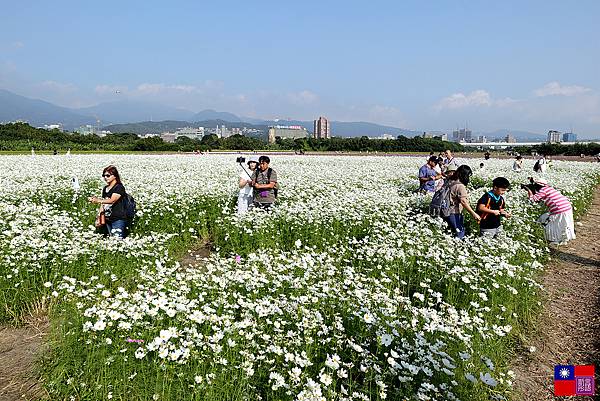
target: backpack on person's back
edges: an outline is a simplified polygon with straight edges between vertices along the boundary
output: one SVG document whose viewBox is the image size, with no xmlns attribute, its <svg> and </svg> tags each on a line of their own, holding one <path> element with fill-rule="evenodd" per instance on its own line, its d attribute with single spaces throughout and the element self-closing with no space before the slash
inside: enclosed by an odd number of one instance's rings
<svg viewBox="0 0 600 401">
<path fill-rule="evenodd" d="M 124 202 L 124 206 L 126 218 L 129 220 L 133 220 L 133 219 L 136 215 L 137 206 L 136 203 L 135 199 L 130 194 L 126 193 L 123 200 Z"/>
<path fill-rule="evenodd" d="M 534 165 L 533 169 L 535 173 L 540 172 L 541 172 L 541 170 L 540 159 L 538 159 Z"/>
<path fill-rule="evenodd" d="M 430 215 L 434 217 L 440 217 L 447 218 L 451 213 L 451 182 L 449 179 L 438 191 L 434 193 L 433 197 L 430 204 L 429 211 Z"/>
</svg>

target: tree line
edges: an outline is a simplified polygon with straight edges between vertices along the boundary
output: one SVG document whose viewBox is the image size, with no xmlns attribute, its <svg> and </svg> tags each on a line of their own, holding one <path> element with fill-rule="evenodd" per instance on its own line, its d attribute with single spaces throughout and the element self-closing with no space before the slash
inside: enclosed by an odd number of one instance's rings
<svg viewBox="0 0 600 401">
<path fill-rule="evenodd" d="M 533 152 L 538 154 L 553 155 L 561 155 L 578 156 L 582 154 L 590 156 L 591 155 L 596 155 L 600 153 L 600 144 L 596 143 L 590 143 L 586 144 L 578 143 L 567 145 L 556 143 L 543 143 L 539 145 L 529 146 L 515 146 L 514 151 L 524 154 L 529 154 Z"/>
<path fill-rule="evenodd" d="M 173 142 L 166 142 L 157 136 L 142 138 L 132 133 L 117 133 L 104 136 L 85 135 L 57 130 L 47 130 L 33 127 L 26 123 L 12 123 L 0 125 L 0 151 L 28 151 L 33 148 L 37 151 L 65 151 L 69 149 L 76 151 L 179 151 L 185 152 L 217 150 L 281 150 L 346 152 L 350 151 L 391 152 L 440 152 L 444 150 L 463 151 L 464 147 L 460 144 L 421 137 L 409 138 L 402 135 L 393 140 L 371 139 L 366 136 L 349 138 L 336 137 L 328 139 L 316 139 L 310 138 L 288 139 L 276 138 L 275 143 L 269 144 L 261 138 L 234 135 L 227 138 L 219 138 L 214 134 L 206 135 L 200 139 L 192 139 L 188 137 L 179 137 Z"/>
</svg>

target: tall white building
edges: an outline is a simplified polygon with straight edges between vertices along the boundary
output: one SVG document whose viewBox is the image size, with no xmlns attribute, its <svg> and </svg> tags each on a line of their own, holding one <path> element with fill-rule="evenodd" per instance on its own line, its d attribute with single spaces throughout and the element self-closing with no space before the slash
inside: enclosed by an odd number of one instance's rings
<svg viewBox="0 0 600 401">
<path fill-rule="evenodd" d="M 547 136 L 547 142 L 550 143 L 560 143 L 562 140 L 562 136 L 561 132 L 553 130 L 549 130 Z"/>
</svg>

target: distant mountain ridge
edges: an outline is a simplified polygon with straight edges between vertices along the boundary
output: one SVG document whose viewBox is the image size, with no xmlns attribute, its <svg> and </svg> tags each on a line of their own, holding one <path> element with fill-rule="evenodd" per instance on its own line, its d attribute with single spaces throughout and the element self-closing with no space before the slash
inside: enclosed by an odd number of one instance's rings
<svg viewBox="0 0 600 401">
<path fill-rule="evenodd" d="M 82 125 L 95 123 L 94 117 L 79 114 L 75 110 L 55 105 L 46 101 L 24 97 L 5 90 L 0 89 L 0 121 L 6 121 L 25 120 L 36 126 L 41 126 L 45 124 L 61 123 L 66 127 L 76 127 Z"/>
<path fill-rule="evenodd" d="M 265 130 L 268 125 L 299 125 L 312 132 L 314 122 L 297 120 L 263 120 L 246 117 L 241 117 L 229 112 L 222 112 L 209 109 L 195 113 L 188 110 L 166 106 L 158 103 L 128 100 L 123 100 L 101 103 L 94 106 L 76 109 L 58 106 L 46 101 L 24 97 L 0 88 L 0 122 L 24 120 L 35 126 L 60 123 L 68 130 L 73 130 L 82 125 L 91 124 L 96 125 L 99 119 L 100 124 L 113 132 L 152 133 L 170 131 L 188 126 L 198 126 L 213 127 L 218 124 L 233 127 L 247 126 Z M 344 137 L 366 136 L 373 137 L 389 134 L 395 137 L 401 135 L 409 137 L 420 135 L 422 131 L 410 130 L 367 122 L 351 122 L 331 121 L 332 135 Z M 544 141 L 547 137 L 543 134 L 504 129 L 488 133 L 482 132 L 473 133 L 473 135 L 486 135 L 489 139 L 505 137 L 508 132 L 512 134 L 520 141 Z"/>
</svg>

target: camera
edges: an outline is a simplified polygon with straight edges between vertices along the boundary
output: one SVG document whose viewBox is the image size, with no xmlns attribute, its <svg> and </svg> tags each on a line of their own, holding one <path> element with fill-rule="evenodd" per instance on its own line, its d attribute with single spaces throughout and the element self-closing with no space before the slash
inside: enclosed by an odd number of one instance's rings
<svg viewBox="0 0 600 401">
<path fill-rule="evenodd" d="M 237 157 L 236 159 L 236 163 L 242 164 L 245 163 L 245 157 Z"/>
</svg>

